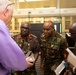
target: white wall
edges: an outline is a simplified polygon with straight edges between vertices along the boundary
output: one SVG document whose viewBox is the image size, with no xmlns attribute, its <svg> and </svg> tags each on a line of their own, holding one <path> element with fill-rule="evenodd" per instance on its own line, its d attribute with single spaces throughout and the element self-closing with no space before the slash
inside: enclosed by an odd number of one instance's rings
<svg viewBox="0 0 76 75">
<path fill-rule="evenodd" d="M 70 16 L 76 15 L 76 8 L 67 8 L 59 9 L 45 8 L 34 8 L 36 9 L 31 8 L 29 9 L 19 9 L 15 10 L 13 17 L 14 16 L 27 17 L 28 17 L 29 14 L 31 17 L 36 16 L 68 16 L 72 15 Z M 32 12 L 30 14 L 27 12 Z"/>
</svg>

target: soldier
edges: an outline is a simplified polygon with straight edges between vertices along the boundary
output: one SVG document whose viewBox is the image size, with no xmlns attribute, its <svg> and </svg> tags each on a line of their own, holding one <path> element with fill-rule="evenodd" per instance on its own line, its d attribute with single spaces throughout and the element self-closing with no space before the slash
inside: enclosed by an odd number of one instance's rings
<svg viewBox="0 0 76 75">
<path fill-rule="evenodd" d="M 69 28 L 69 31 L 71 34 L 72 39 L 76 42 L 76 23 L 72 23 L 74 24 Z M 76 50 L 73 50 L 73 52 L 76 56 Z M 76 45 L 76 44 L 75 43 L 75 45 Z M 76 47 L 75 46 L 75 48 L 76 48 Z"/>
<path fill-rule="evenodd" d="M 39 55 L 39 43 L 36 36 L 32 34 L 30 34 L 30 24 L 27 22 L 23 22 L 21 25 L 20 31 L 21 30 L 20 34 L 14 36 L 13 38 L 17 43 L 23 51 L 25 55 L 30 51 L 32 51 L 32 52 L 34 55 L 35 60 L 32 67 L 27 69 L 28 70 L 21 71 L 17 71 L 17 73 L 16 71 L 17 75 L 37 75 L 35 67 L 35 63 Z"/>
<path fill-rule="evenodd" d="M 60 35 L 59 33 L 55 31 L 54 27 L 54 23 L 52 21 L 48 21 L 44 23 L 43 28 L 43 32 L 41 36 L 41 69 L 43 70 L 44 74 L 45 75 L 55 75 L 54 71 L 59 64 L 61 63 L 64 58 L 64 51 L 67 47 L 67 43 L 65 39 L 61 36 Z M 63 75 L 64 74 L 64 70 L 63 72 L 59 75 Z"/>
<path fill-rule="evenodd" d="M 74 50 L 71 51 L 76 55 L 76 22 L 71 25 L 73 26 L 70 26 L 69 31 L 71 34 L 72 39 L 75 41 L 75 46 Z M 72 67 L 74 66 L 70 67 L 72 68 L 73 74 L 74 75 L 76 75 L 76 66 Z"/>
</svg>

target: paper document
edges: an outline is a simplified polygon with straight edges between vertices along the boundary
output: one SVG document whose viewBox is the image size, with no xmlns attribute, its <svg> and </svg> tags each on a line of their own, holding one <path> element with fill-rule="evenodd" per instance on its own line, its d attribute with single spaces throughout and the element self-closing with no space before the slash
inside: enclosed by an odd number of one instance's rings
<svg viewBox="0 0 76 75">
<path fill-rule="evenodd" d="M 27 60 L 32 63 L 34 63 L 35 60 L 34 55 L 30 50 L 26 55 Z"/>
<path fill-rule="evenodd" d="M 68 63 L 69 62 L 74 66 L 76 66 L 76 57 L 71 51 L 68 47 L 66 50 L 68 52 L 67 59 Z"/>
<path fill-rule="evenodd" d="M 32 52 L 33 51 L 29 51 L 26 55 L 27 58 Z"/>
<path fill-rule="evenodd" d="M 65 61 L 61 61 L 63 62 L 56 68 L 54 72 L 57 74 L 55 75 L 58 75 L 62 72 L 65 67 L 64 65 Z"/>
</svg>

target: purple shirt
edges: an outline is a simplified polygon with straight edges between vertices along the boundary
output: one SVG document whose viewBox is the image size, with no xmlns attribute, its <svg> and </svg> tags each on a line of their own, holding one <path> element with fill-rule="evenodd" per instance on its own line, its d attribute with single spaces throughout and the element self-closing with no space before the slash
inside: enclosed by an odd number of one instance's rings
<svg viewBox="0 0 76 75">
<path fill-rule="evenodd" d="M 17 70 L 21 71 L 27 68 L 28 66 L 27 62 L 26 61 L 25 55 L 24 54 L 20 48 L 11 37 L 8 29 L 5 23 L 1 20 L 0 21 L 0 75 L 10 75 L 11 70 L 19 71 Z"/>
</svg>

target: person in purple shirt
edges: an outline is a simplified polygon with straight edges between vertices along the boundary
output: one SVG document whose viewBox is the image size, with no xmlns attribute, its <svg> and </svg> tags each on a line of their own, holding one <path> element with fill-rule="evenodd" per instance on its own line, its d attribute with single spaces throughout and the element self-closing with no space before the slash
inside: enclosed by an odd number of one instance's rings
<svg viewBox="0 0 76 75">
<path fill-rule="evenodd" d="M 25 70 L 27 68 L 32 66 L 32 63 L 28 62 L 28 58 L 27 60 L 24 54 L 20 48 L 12 38 L 11 39 L 10 33 L 8 29 L 7 25 L 10 21 L 12 17 L 13 13 L 13 9 L 12 4 L 14 3 L 12 3 L 8 0 L 0 0 L 0 75 L 10 75 L 11 74 L 11 70 L 20 71 Z"/>
</svg>

